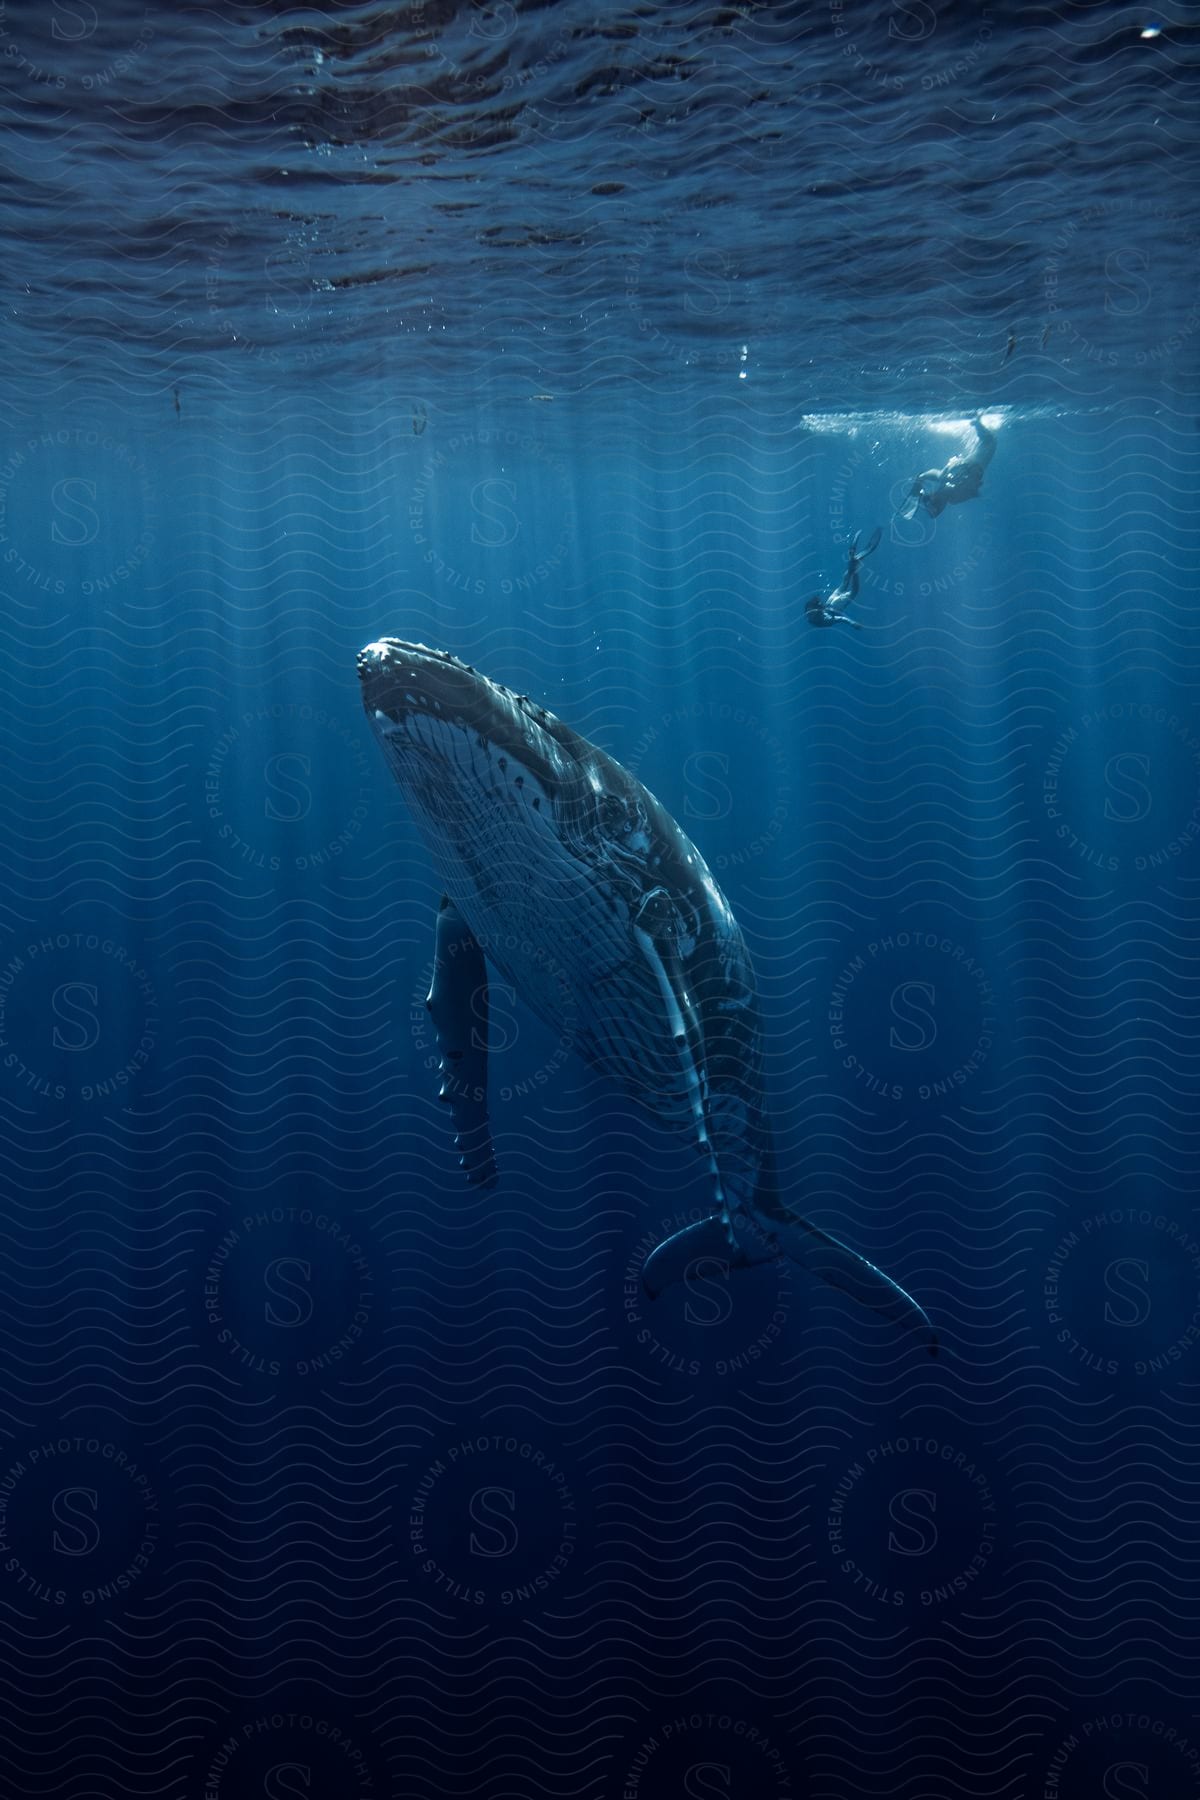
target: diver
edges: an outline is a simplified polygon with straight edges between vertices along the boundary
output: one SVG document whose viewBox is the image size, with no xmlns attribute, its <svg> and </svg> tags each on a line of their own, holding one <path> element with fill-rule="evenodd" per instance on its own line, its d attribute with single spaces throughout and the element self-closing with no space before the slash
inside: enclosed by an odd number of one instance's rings
<svg viewBox="0 0 1200 1800">
<path fill-rule="evenodd" d="M 984 425 L 977 414 L 970 422 L 976 440 L 969 453 L 953 457 L 944 469 L 925 471 L 916 477 L 909 494 L 898 511 L 903 519 L 912 519 L 920 506 L 934 519 L 949 505 L 976 498 L 979 493 L 984 473 L 995 451 L 995 433 Z"/>
<path fill-rule="evenodd" d="M 877 526 L 864 550 L 858 550 L 859 533 L 850 541 L 848 562 L 842 584 L 827 597 L 815 595 L 806 603 L 805 614 L 810 624 L 816 627 L 828 627 L 840 621 L 848 622 L 856 629 L 861 629 L 861 622 L 847 618 L 847 609 L 860 592 L 859 569 L 861 564 L 878 546 L 881 536 L 881 528 Z"/>
</svg>

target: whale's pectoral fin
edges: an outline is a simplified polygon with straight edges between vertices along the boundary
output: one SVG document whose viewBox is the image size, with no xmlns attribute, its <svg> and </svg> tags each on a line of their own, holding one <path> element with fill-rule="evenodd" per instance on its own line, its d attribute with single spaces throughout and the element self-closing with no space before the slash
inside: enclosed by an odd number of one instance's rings
<svg viewBox="0 0 1200 1800">
<path fill-rule="evenodd" d="M 443 896 L 437 917 L 433 977 L 426 1003 L 436 1032 L 440 1057 L 441 1084 L 438 1098 L 450 1107 L 461 1164 L 471 1185 L 489 1187 L 498 1179 L 487 1109 L 487 974 L 484 956 L 469 928 L 448 897 Z"/>
<path fill-rule="evenodd" d="M 732 1249 L 719 1212 L 667 1238 L 651 1252 L 642 1268 L 642 1282 L 649 1297 L 655 1299 L 671 1284 L 685 1280 L 696 1266 L 716 1260 L 731 1269 L 750 1267 L 781 1258 L 797 1264 L 890 1321 L 916 1333 L 936 1356 L 938 1339 L 926 1313 L 909 1294 L 874 1265 L 808 1221 L 776 1204 L 770 1213 L 751 1212 L 739 1218 L 737 1244 Z"/>
<path fill-rule="evenodd" d="M 711 1131 L 709 1082 L 703 1034 L 679 955 L 682 929 L 677 909 L 664 889 L 658 888 L 645 895 L 633 920 L 634 938 L 652 970 L 659 989 L 698 1148 L 706 1157 L 712 1179 L 727 1251 L 736 1249 L 734 1226 L 724 1190 Z"/>
</svg>

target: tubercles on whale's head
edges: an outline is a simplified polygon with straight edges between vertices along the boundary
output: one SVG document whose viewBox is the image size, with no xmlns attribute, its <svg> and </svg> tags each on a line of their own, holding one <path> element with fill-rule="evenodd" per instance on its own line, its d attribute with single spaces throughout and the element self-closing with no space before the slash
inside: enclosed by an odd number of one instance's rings
<svg viewBox="0 0 1200 1800">
<path fill-rule="evenodd" d="M 471 690 L 486 685 L 482 676 L 448 652 L 397 639 L 385 638 L 370 643 L 359 652 L 357 663 L 364 705 L 369 712 L 381 712 L 396 717 L 415 711 L 443 712 L 448 704 L 465 702 Z"/>
</svg>

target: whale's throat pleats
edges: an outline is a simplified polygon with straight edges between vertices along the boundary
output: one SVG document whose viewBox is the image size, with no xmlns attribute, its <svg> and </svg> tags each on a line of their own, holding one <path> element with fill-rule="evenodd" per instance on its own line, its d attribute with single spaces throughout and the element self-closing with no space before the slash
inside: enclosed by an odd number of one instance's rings
<svg viewBox="0 0 1200 1800">
<path fill-rule="evenodd" d="M 527 765 L 461 724 L 421 714 L 395 729 L 376 723 L 393 772 L 408 801 L 444 886 L 494 972 L 503 975 L 521 998 L 550 1028 L 567 1034 L 586 1059 L 595 1061 L 609 1011 L 619 1017 L 631 1000 L 619 977 L 630 956 L 629 912 L 618 891 L 601 880 L 582 853 L 578 831 L 562 817 L 556 796 Z"/>
</svg>

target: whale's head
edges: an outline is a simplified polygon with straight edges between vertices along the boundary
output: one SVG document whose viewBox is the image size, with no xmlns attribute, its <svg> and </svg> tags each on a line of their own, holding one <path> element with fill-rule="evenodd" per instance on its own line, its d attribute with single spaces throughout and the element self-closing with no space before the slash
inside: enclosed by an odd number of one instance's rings
<svg viewBox="0 0 1200 1800">
<path fill-rule="evenodd" d="M 367 645 L 357 657 L 364 708 L 407 801 L 429 841 L 452 835 L 460 855 L 502 826 L 510 842 L 554 831 L 561 842 L 575 842 L 621 812 L 621 824 L 637 810 L 625 791 L 636 786 L 614 762 L 536 703 L 488 678 L 446 651 L 389 637 Z"/>
<path fill-rule="evenodd" d="M 545 796 L 561 800 L 575 793 L 582 773 L 580 752 L 590 749 L 547 711 L 482 674 L 447 651 L 391 638 L 370 643 L 359 653 L 358 666 L 364 710 L 391 757 L 398 780 L 405 786 L 405 770 L 421 771 L 448 790 L 479 781 L 487 764 L 493 763 L 502 774 L 515 763 L 514 780 L 523 775 L 537 780 Z"/>
</svg>

